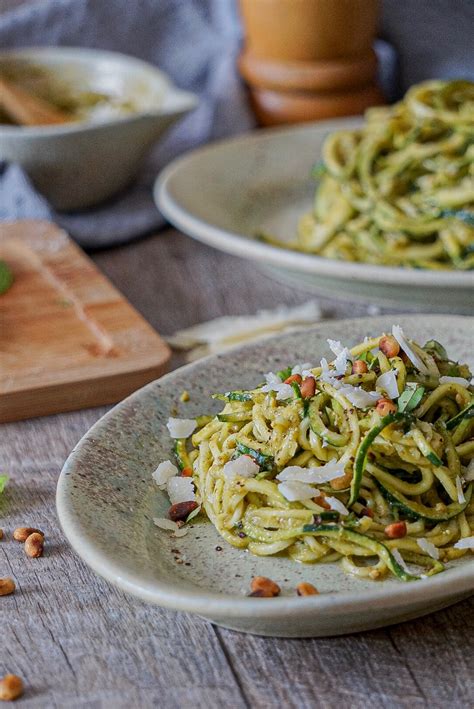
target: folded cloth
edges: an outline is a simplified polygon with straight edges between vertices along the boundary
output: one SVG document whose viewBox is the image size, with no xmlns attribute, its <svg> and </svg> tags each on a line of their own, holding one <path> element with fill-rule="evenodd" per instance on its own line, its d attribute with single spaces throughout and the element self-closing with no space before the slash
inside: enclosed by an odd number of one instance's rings
<svg viewBox="0 0 474 709">
<path fill-rule="evenodd" d="M 152 194 L 153 181 L 161 168 L 177 155 L 201 143 L 247 130 L 254 126 L 254 118 L 248 106 L 245 91 L 236 69 L 236 59 L 241 43 L 241 29 L 235 0 L 69 0 L 24 0 L 23 4 L 0 15 L 0 47 L 68 45 L 98 48 L 123 52 L 153 63 L 166 72 L 180 88 L 197 93 L 200 99 L 199 107 L 176 125 L 150 155 L 135 184 L 124 193 L 95 208 L 77 213 L 57 213 L 35 189 L 18 166 L 0 166 L 0 221 L 26 218 L 44 218 L 53 220 L 68 231 L 83 247 L 90 248 L 122 243 L 162 226 L 163 220 L 153 203 Z M 390 88 L 394 82 L 395 55 L 388 43 L 376 42 L 380 65 L 380 79 L 385 92 L 390 98 Z"/>
<path fill-rule="evenodd" d="M 123 52 L 153 63 L 168 74 L 179 87 L 199 94 L 200 104 L 196 110 L 176 125 L 150 155 L 136 183 L 126 192 L 103 204 L 86 212 L 58 213 L 37 193 L 21 169 L 16 165 L 0 167 L 0 221 L 27 218 L 49 218 L 60 224 L 84 247 L 100 247 L 123 242 L 161 226 L 164 222 L 153 203 L 152 194 L 153 181 L 160 169 L 175 156 L 199 144 L 231 134 L 245 131 L 254 126 L 254 119 L 248 106 L 235 66 L 241 32 L 234 0 L 103 0 L 43 0 L 39 2 L 25 4 L 0 15 L 0 47 L 43 46 L 67 45 L 99 48 Z"/>
</svg>

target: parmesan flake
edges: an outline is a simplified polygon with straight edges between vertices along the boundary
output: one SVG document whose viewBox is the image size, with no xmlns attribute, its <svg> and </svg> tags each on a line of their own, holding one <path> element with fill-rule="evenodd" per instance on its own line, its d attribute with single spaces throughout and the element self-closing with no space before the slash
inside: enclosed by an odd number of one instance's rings
<svg viewBox="0 0 474 709">
<path fill-rule="evenodd" d="M 223 474 L 228 480 L 232 480 L 238 477 L 248 478 L 253 477 L 260 471 L 260 467 L 250 456 L 242 455 L 235 459 L 227 462 L 223 468 Z"/>
<path fill-rule="evenodd" d="M 399 325 L 392 325 L 392 334 L 395 338 L 402 349 L 415 367 L 423 374 L 429 375 L 430 373 L 426 365 L 413 349 L 406 338 L 402 329 Z"/>
<path fill-rule="evenodd" d="M 289 481 L 297 481 L 305 483 L 320 484 L 342 477 L 345 473 L 344 466 L 337 461 L 332 461 L 319 467 L 304 468 L 299 466 L 289 466 L 284 469 L 275 477 L 282 482 Z"/>
<path fill-rule="evenodd" d="M 331 509 L 338 512 L 342 515 L 345 516 L 349 515 L 349 511 L 346 507 L 338 498 L 330 496 L 325 496 L 325 501 L 329 504 Z"/>
<path fill-rule="evenodd" d="M 166 460 L 159 464 L 156 470 L 152 473 L 152 477 L 155 483 L 160 486 L 166 485 L 166 484 L 171 477 L 177 476 L 179 472 L 177 467 L 169 460 Z"/>
<path fill-rule="evenodd" d="M 455 547 L 453 548 L 464 549 L 470 549 L 474 550 L 474 536 L 469 536 L 471 537 L 466 537 L 461 539 L 453 545 Z"/>
<path fill-rule="evenodd" d="M 432 558 L 436 560 L 439 559 L 439 551 L 434 544 L 425 538 L 417 538 L 417 543 L 421 550 L 428 554 Z"/>
<path fill-rule="evenodd" d="M 192 435 L 195 429 L 197 424 L 195 419 L 186 419 L 174 418 L 170 417 L 166 425 L 170 434 L 171 438 L 176 439 L 187 438 Z"/>
<path fill-rule="evenodd" d="M 316 495 L 317 493 L 316 489 L 309 485 L 302 482 L 294 481 L 286 481 L 278 483 L 278 491 L 289 501 L 302 501 L 310 499 Z"/>
</svg>

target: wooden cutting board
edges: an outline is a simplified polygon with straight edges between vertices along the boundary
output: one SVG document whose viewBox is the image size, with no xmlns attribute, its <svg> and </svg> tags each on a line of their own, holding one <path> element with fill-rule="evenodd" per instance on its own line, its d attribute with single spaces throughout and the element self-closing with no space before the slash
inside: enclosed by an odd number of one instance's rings
<svg viewBox="0 0 474 709">
<path fill-rule="evenodd" d="M 170 355 L 168 346 L 151 327 L 99 271 L 92 262 L 72 241 L 66 233 L 51 223 L 39 221 L 24 221 L 0 225 L 0 256 L 13 271 L 15 279 L 10 289 L 0 296 L 0 423 L 116 402 L 139 387 L 162 374 Z"/>
</svg>

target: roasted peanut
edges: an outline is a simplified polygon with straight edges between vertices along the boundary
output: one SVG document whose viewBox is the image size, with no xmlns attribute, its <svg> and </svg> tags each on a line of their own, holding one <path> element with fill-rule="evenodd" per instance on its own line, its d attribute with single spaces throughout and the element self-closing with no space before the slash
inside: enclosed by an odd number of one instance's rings
<svg viewBox="0 0 474 709">
<path fill-rule="evenodd" d="M 0 596 L 10 595 L 10 594 L 14 593 L 16 586 L 12 578 L 7 577 L 5 578 L 0 578 Z"/>
<path fill-rule="evenodd" d="M 0 540 L 3 538 L 4 534 L 2 529 L 0 527 Z"/>
<path fill-rule="evenodd" d="M 275 582 L 268 578 L 259 576 L 257 576 L 252 579 L 251 584 L 251 591 L 250 596 L 261 597 L 274 597 L 280 595 L 280 588 Z"/>
<path fill-rule="evenodd" d="M 332 489 L 337 490 L 341 490 L 346 488 L 350 486 L 352 480 L 353 474 L 350 470 L 340 477 L 334 479 L 330 481 L 330 485 Z"/>
<path fill-rule="evenodd" d="M 299 374 L 293 374 L 288 377 L 284 382 L 286 384 L 290 384 L 294 382 L 301 384 L 302 382 L 302 376 Z"/>
<path fill-rule="evenodd" d="M 400 351 L 400 347 L 396 339 L 391 335 L 386 335 L 381 338 L 379 342 L 379 348 L 389 359 L 398 355 Z"/>
<path fill-rule="evenodd" d="M 7 701 L 12 701 L 18 698 L 22 695 L 24 690 L 21 678 L 12 674 L 8 674 L 0 680 L 0 700 Z"/>
<path fill-rule="evenodd" d="M 28 536 L 24 543 L 25 553 L 31 558 L 37 558 L 42 556 L 44 548 L 44 538 L 42 534 L 38 532 L 34 532 Z"/>
<path fill-rule="evenodd" d="M 385 527 L 384 532 L 386 536 L 391 539 L 401 538 L 407 535 L 407 530 L 406 521 L 400 521 L 388 525 Z"/>
<path fill-rule="evenodd" d="M 300 387 L 301 394 L 303 398 L 310 398 L 314 396 L 316 387 L 316 382 L 314 377 L 307 376 L 303 381 Z"/>
<path fill-rule="evenodd" d="M 44 538 L 44 533 L 40 530 L 36 528 L 28 527 L 19 527 L 14 530 L 13 534 L 13 538 L 17 541 L 21 542 L 25 542 L 26 540 L 31 534 L 36 533 L 41 534 Z"/>
<path fill-rule="evenodd" d="M 324 497 L 324 493 L 321 492 L 321 493 L 313 498 L 314 502 L 321 507 L 326 510 L 330 510 L 331 508 L 329 504 L 325 501 Z"/>
<path fill-rule="evenodd" d="M 195 510 L 199 506 L 196 501 L 186 501 L 184 502 L 176 503 L 170 507 L 168 515 L 171 520 L 176 522 L 185 520 L 191 512 Z"/>
<path fill-rule="evenodd" d="M 298 595 L 301 596 L 318 595 L 319 593 L 317 589 L 311 584 L 307 582 L 302 582 L 297 585 L 296 590 Z"/>
<path fill-rule="evenodd" d="M 367 363 L 363 360 L 354 360 L 352 367 L 352 373 L 355 374 L 363 374 L 368 372 L 368 368 Z"/>
<path fill-rule="evenodd" d="M 390 399 L 386 398 L 382 398 L 378 400 L 376 406 L 376 410 L 382 417 L 387 415 L 391 413 L 395 413 L 397 411 L 397 407 L 395 403 Z"/>
</svg>

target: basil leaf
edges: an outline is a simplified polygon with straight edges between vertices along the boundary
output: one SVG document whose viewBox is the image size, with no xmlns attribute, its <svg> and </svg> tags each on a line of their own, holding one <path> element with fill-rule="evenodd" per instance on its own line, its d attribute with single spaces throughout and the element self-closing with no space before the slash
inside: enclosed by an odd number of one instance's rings
<svg viewBox="0 0 474 709">
<path fill-rule="evenodd" d="M 13 283 L 14 279 L 12 272 L 6 263 L 2 260 L 0 260 L 0 295 L 5 293 L 10 288 Z"/>
<path fill-rule="evenodd" d="M 436 340 L 430 340 L 425 343 L 422 349 L 431 353 L 435 355 L 439 359 L 444 360 L 448 360 L 448 355 L 445 348 Z"/>
</svg>

